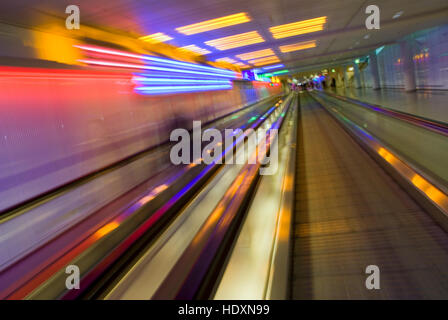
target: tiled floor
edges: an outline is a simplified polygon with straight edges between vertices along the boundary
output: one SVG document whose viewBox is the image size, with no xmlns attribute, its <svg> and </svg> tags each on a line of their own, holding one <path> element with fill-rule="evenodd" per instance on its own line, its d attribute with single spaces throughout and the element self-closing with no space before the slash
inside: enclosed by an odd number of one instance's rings
<svg viewBox="0 0 448 320">
<path fill-rule="evenodd" d="M 294 245 L 292 299 L 430 299 L 437 298 L 448 299 L 448 236 L 351 138 L 330 115 L 308 96 L 301 94 L 301 116 L 299 124 L 298 161 L 296 171 L 296 203 Z M 368 290 L 365 286 L 366 275 L 365 268 L 369 265 L 377 265 L 380 270 L 380 290 Z"/>
<path fill-rule="evenodd" d="M 394 89 L 388 89 L 374 90 L 370 88 L 354 89 L 356 88 L 335 88 L 328 91 L 341 95 L 360 100 L 365 102 L 379 105 L 396 110 L 405 112 L 427 118 L 448 123 L 448 91 L 427 91 L 405 92 L 404 90 Z"/>
</svg>

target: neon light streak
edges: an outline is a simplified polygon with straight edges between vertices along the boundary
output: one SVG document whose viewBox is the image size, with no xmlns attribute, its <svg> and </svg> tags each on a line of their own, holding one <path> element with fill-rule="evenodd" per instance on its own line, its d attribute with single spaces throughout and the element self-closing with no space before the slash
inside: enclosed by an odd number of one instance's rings
<svg viewBox="0 0 448 320">
<path fill-rule="evenodd" d="M 232 79 L 241 78 L 241 74 L 233 71 L 219 68 L 205 66 L 184 62 L 144 55 L 129 53 L 111 49 L 91 46 L 77 45 L 78 48 L 98 54 L 104 54 L 117 57 L 132 58 L 138 60 L 142 64 L 123 61 L 116 61 L 116 58 L 111 61 L 94 58 L 77 60 L 90 65 L 140 70 L 144 72 L 143 74 L 137 74 L 132 78 L 132 82 L 138 86 L 133 90 L 140 94 L 160 94 L 217 90 L 227 90 L 232 88 Z"/>
<path fill-rule="evenodd" d="M 147 70 L 151 70 L 164 71 L 176 73 L 185 73 L 205 75 L 212 76 L 227 78 L 235 78 L 228 75 L 217 74 L 188 70 L 174 69 L 161 67 L 141 65 L 125 63 L 114 62 L 97 60 L 79 59 L 78 61 L 88 64 L 99 65 L 103 66 L 118 67 L 136 69 Z"/>
<path fill-rule="evenodd" d="M 194 64 L 156 57 L 144 55 L 129 53 L 121 51 L 110 49 L 105 49 L 98 47 L 89 46 L 81 45 L 75 45 L 75 47 L 88 51 L 91 51 L 100 53 L 111 54 L 111 55 L 127 57 L 166 64 L 188 68 L 195 69 L 200 69 L 204 70 L 211 71 L 218 73 L 226 74 L 230 76 L 236 77 L 237 73 L 233 71 L 229 70 L 211 67 Z"/>
<path fill-rule="evenodd" d="M 233 87 L 230 85 L 206 85 L 204 86 L 146 86 L 135 88 L 136 91 L 143 94 L 156 94 L 171 93 L 192 92 L 200 91 L 223 90 L 230 89 Z"/>
<path fill-rule="evenodd" d="M 210 76 L 183 74 L 171 73 L 163 72 L 154 72 L 156 71 L 148 73 L 148 72 L 137 73 L 139 74 L 135 76 L 150 78 L 161 78 L 178 79 L 182 79 L 203 80 L 208 80 L 206 79 L 215 80 L 223 80 L 227 79 L 231 80 L 231 78 L 218 78 L 215 76 Z"/>
<path fill-rule="evenodd" d="M 238 24 L 245 23 L 250 21 L 250 17 L 245 13 L 239 13 L 217 18 L 208 20 L 197 23 L 192 24 L 176 28 L 176 31 L 188 35 L 190 35 L 204 32 Z"/>
<path fill-rule="evenodd" d="M 134 77 L 132 80 L 135 82 L 145 84 L 174 84 L 178 83 L 183 84 L 220 84 L 231 85 L 231 81 L 229 80 L 224 80 L 202 79 L 203 80 L 195 79 L 184 79 L 178 78 L 180 79 L 162 78 L 154 78 L 138 77 Z"/>
<path fill-rule="evenodd" d="M 272 73 L 273 75 L 284 74 L 289 72 L 289 70 L 280 70 L 282 71 L 277 71 Z"/>
<path fill-rule="evenodd" d="M 278 65 L 273 65 L 264 67 L 261 69 L 266 70 L 270 70 L 279 68 L 283 68 L 285 66 L 282 64 L 276 64 Z"/>
<path fill-rule="evenodd" d="M 141 37 L 138 39 L 140 40 L 151 43 L 156 43 L 165 42 L 173 39 L 173 38 L 163 33 L 159 32 L 160 33 L 156 33 L 149 35 Z"/>
</svg>

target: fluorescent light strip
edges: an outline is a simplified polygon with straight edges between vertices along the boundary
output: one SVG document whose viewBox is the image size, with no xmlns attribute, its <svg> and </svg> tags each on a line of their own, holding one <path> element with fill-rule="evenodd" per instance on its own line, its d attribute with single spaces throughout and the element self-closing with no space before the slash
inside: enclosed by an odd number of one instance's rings
<svg viewBox="0 0 448 320">
<path fill-rule="evenodd" d="M 181 67 L 195 70 L 196 69 L 204 70 L 219 73 L 224 74 L 235 77 L 235 72 L 230 70 L 223 69 L 212 67 L 199 65 L 191 63 L 184 62 L 168 59 L 151 56 L 130 53 L 111 49 L 106 49 L 99 47 L 90 46 L 82 45 L 75 45 L 75 47 L 88 51 L 91 51 L 100 53 L 111 54 L 111 55 L 127 57 L 150 61 L 166 65 L 172 65 L 177 67 Z"/>
<path fill-rule="evenodd" d="M 233 89 L 231 85 L 208 85 L 204 86 L 146 86 L 135 88 L 135 91 L 142 94 L 157 94 L 178 93 L 196 92 L 200 91 L 223 90 Z"/>
<path fill-rule="evenodd" d="M 186 35 L 190 35 L 204 32 L 217 29 L 248 22 L 250 21 L 250 17 L 245 13 L 238 13 L 218 18 L 209 20 L 176 28 L 176 32 L 177 31 Z"/>
<path fill-rule="evenodd" d="M 225 62 L 233 64 L 237 63 L 237 61 L 231 58 L 225 57 L 226 58 L 221 58 L 214 60 L 217 62 Z"/>
<path fill-rule="evenodd" d="M 199 70 L 210 71 L 210 72 L 222 74 L 230 76 L 235 76 L 235 72 L 230 70 L 223 69 L 193 64 L 175 61 L 169 61 L 171 60 L 166 61 L 166 59 L 153 58 L 151 57 L 151 61 L 157 65 L 167 66 L 173 66 L 179 68 L 184 68 L 192 70 Z"/>
<path fill-rule="evenodd" d="M 181 51 L 188 51 L 201 55 L 205 55 L 210 53 L 212 52 L 206 49 L 201 48 L 195 45 L 187 45 L 189 46 L 185 46 L 178 49 Z"/>
<path fill-rule="evenodd" d="M 276 60 L 261 62 L 257 62 L 259 63 L 254 64 L 254 66 L 261 66 L 272 63 L 278 62 L 281 60 L 277 59 Z"/>
<path fill-rule="evenodd" d="M 236 57 L 242 60 L 249 60 L 258 58 L 262 57 L 271 56 L 275 55 L 275 54 L 272 49 L 262 49 L 264 50 L 260 50 L 236 55 Z"/>
<path fill-rule="evenodd" d="M 249 68 L 250 66 L 245 64 L 241 62 L 238 62 L 234 64 L 238 66 L 241 68 Z"/>
<path fill-rule="evenodd" d="M 240 47 L 246 46 L 262 42 L 264 42 L 264 40 L 261 40 L 257 38 L 252 39 L 247 40 L 232 42 L 232 43 L 221 45 L 217 45 L 216 48 L 217 49 L 221 51 L 227 50 Z"/>
<path fill-rule="evenodd" d="M 215 75 L 206 76 L 208 75 L 183 74 L 185 73 L 179 74 L 169 72 L 159 71 L 152 71 L 148 72 L 144 71 L 140 73 L 139 72 L 138 76 L 149 78 L 160 78 L 181 79 L 202 80 L 209 79 L 234 79 L 230 77 L 226 78 L 221 77 L 217 78 L 217 76 Z"/>
<path fill-rule="evenodd" d="M 249 63 L 257 66 L 260 65 L 262 65 L 278 62 L 280 61 L 278 57 L 276 56 L 272 56 L 268 57 L 251 60 L 250 59 Z"/>
<path fill-rule="evenodd" d="M 200 71 L 188 70 L 174 69 L 162 67 L 151 66 L 123 63 L 114 62 L 97 60 L 91 60 L 81 59 L 77 61 L 84 63 L 95 65 L 114 67 L 118 67 L 134 69 L 145 70 L 149 70 L 164 71 L 176 73 L 184 73 L 204 75 L 211 76 L 227 78 L 233 79 L 236 78 L 235 74 L 232 76 L 214 73 L 198 72 Z"/>
<path fill-rule="evenodd" d="M 221 45 L 230 44 L 236 42 L 240 42 L 250 40 L 254 38 L 252 37 L 257 37 L 259 36 L 258 32 L 254 31 L 246 33 L 245 33 L 216 39 L 205 42 L 207 44 L 217 44 Z"/>
<path fill-rule="evenodd" d="M 143 55 L 130 53 L 111 49 L 107 49 L 99 47 L 90 46 L 84 45 L 74 45 L 74 47 L 79 48 L 83 50 L 101 53 L 103 53 L 120 56 L 134 58 L 139 59 L 143 59 L 144 57 Z"/>
<path fill-rule="evenodd" d="M 279 70 L 281 71 L 276 71 L 271 74 L 275 75 L 284 74 L 289 72 L 289 70 Z"/>
<path fill-rule="evenodd" d="M 177 84 L 175 83 L 182 84 L 222 84 L 231 85 L 231 81 L 229 80 L 209 79 L 199 79 L 171 78 L 150 78 L 142 76 L 134 76 L 132 79 L 133 82 L 144 84 Z"/>
<path fill-rule="evenodd" d="M 269 29 L 275 39 L 283 38 L 312 32 L 319 31 L 323 30 L 323 27 L 326 22 L 326 16 L 322 17 L 291 23 L 272 27 Z"/>
<path fill-rule="evenodd" d="M 156 43 L 165 42 L 173 39 L 173 38 L 169 36 L 159 32 L 160 33 L 157 33 L 141 37 L 138 39 L 140 40 L 151 43 Z"/>
<path fill-rule="evenodd" d="M 280 60 L 279 59 L 275 59 L 275 60 L 268 61 L 264 61 L 263 63 L 263 61 L 255 63 L 254 66 L 262 66 L 268 64 L 274 63 L 276 62 L 280 62 Z"/>
<path fill-rule="evenodd" d="M 284 53 L 302 50 L 316 47 L 316 41 L 314 40 L 311 41 L 301 42 L 293 44 L 281 46 L 279 48 L 282 53 Z"/>
<path fill-rule="evenodd" d="M 291 32 L 290 31 L 282 33 L 277 33 L 274 35 L 273 35 L 275 39 L 277 39 L 289 37 L 298 35 L 303 34 L 319 31 L 323 30 L 323 26 L 318 26 L 316 27 L 311 27 L 298 30 Z"/>
<path fill-rule="evenodd" d="M 396 13 L 395 13 L 392 18 L 395 19 L 399 18 L 404 12 L 405 11 L 400 11 Z"/>
<path fill-rule="evenodd" d="M 249 32 L 226 37 L 216 39 L 207 41 L 204 43 L 215 48 L 222 51 L 238 47 L 246 46 L 252 44 L 263 42 L 265 41 L 259 34 L 257 31 L 253 31 Z"/>
<path fill-rule="evenodd" d="M 271 70 L 279 68 L 283 68 L 285 66 L 282 64 L 278 64 L 276 65 L 275 65 L 263 67 L 263 70 Z"/>
<path fill-rule="evenodd" d="M 293 30 L 302 28 L 307 27 L 319 25 L 326 23 L 326 16 L 321 17 L 312 19 L 304 20 L 292 23 L 275 26 L 268 29 L 272 32 L 276 32 L 291 31 Z"/>
<path fill-rule="evenodd" d="M 201 66 L 192 63 L 180 62 L 168 59 L 153 57 L 94 47 L 85 47 L 84 49 L 96 52 L 100 52 L 120 57 L 131 57 L 140 60 L 142 64 L 116 61 L 110 61 L 95 59 L 83 59 L 78 61 L 91 65 L 122 68 L 139 70 L 145 73 L 136 75 L 132 78 L 132 82 L 136 85 L 135 92 L 142 94 L 170 94 L 186 92 L 232 89 L 232 80 L 241 77 L 239 73 L 232 71 L 218 68 Z M 198 66 L 204 68 L 198 70 Z M 144 64 L 148 60 L 149 64 Z"/>
</svg>

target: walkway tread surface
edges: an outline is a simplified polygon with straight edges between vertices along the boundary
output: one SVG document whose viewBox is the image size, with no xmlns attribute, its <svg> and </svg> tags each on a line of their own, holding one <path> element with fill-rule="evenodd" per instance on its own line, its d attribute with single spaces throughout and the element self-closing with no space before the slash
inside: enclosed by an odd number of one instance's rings
<svg viewBox="0 0 448 320">
<path fill-rule="evenodd" d="M 296 209 L 295 214 L 292 282 L 292 299 L 448 299 L 448 236 L 416 202 L 408 196 L 344 130 L 316 101 L 304 93 L 301 98 L 296 176 Z M 368 265 L 377 265 L 380 270 L 380 290 L 368 290 L 365 285 L 367 275 L 364 271 Z"/>
</svg>

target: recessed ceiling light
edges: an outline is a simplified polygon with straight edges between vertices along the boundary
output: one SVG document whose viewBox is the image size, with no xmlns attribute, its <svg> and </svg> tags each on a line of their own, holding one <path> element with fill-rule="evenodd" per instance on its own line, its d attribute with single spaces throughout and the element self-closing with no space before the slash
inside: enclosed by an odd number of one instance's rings
<svg viewBox="0 0 448 320">
<path fill-rule="evenodd" d="M 316 41 L 314 40 L 310 41 L 308 41 L 296 43 L 288 45 L 280 46 L 279 48 L 282 53 L 292 52 L 295 51 L 307 49 L 316 47 Z"/>
<path fill-rule="evenodd" d="M 201 48 L 195 45 L 187 45 L 189 46 L 185 46 L 178 49 L 181 51 L 187 51 L 195 53 L 201 55 L 205 55 L 211 53 L 211 51 Z"/>
<path fill-rule="evenodd" d="M 307 33 L 319 31 L 323 30 L 323 27 L 326 22 L 326 16 L 322 16 L 314 19 L 304 20 L 292 23 L 276 26 L 269 28 L 270 31 L 275 39 L 278 39 Z"/>
<path fill-rule="evenodd" d="M 399 18 L 404 12 L 405 11 L 400 11 L 396 13 L 395 13 L 392 18 L 395 19 Z"/>
<path fill-rule="evenodd" d="M 237 61 L 231 58 L 225 57 L 224 58 L 220 58 L 215 60 L 217 62 L 226 62 L 231 64 L 235 64 Z"/>
<path fill-rule="evenodd" d="M 238 62 L 234 64 L 238 66 L 241 68 L 249 68 L 250 66 L 251 65 L 247 65 L 241 62 Z"/>
<path fill-rule="evenodd" d="M 140 40 L 151 43 L 155 43 L 164 42 L 174 39 L 173 38 L 163 33 L 159 32 L 160 33 L 157 33 L 141 37 L 138 39 Z"/>
<path fill-rule="evenodd" d="M 279 58 L 276 56 L 269 56 L 271 57 L 266 57 L 252 60 L 248 61 L 251 65 L 252 64 L 256 66 L 260 66 L 263 65 L 272 64 L 278 62 L 280 62 Z"/>
<path fill-rule="evenodd" d="M 367 33 L 364 37 L 364 39 L 369 39 L 370 37 L 369 33 L 368 35 Z"/>
<path fill-rule="evenodd" d="M 219 18 L 209 20 L 181 27 L 176 28 L 176 31 L 188 35 L 190 35 L 204 32 L 238 24 L 245 23 L 250 21 L 250 17 L 245 13 L 238 13 L 236 14 L 230 15 Z"/>
<path fill-rule="evenodd" d="M 222 51 L 230 49 L 249 45 L 262 42 L 266 41 L 260 36 L 260 35 L 257 31 L 248 32 L 231 36 L 219 38 L 213 40 L 207 41 L 204 43 L 215 48 Z"/>
<path fill-rule="evenodd" d="M 277 64 L 275 65 L 274 65 L 263 67 L 263 70 L 270 70 L 279 68 L 283 68 L 285 66 L 282 64 Z"/>
<path fill-rule="evenodd" d="M 264 50 L 259 50 L 245 53 L 236 55 L 236 57 L 242 60 L 249 60 L 263 57 L 275 55 L 275 54 L 272 49 L 262 49 Z"/>
</svg>

